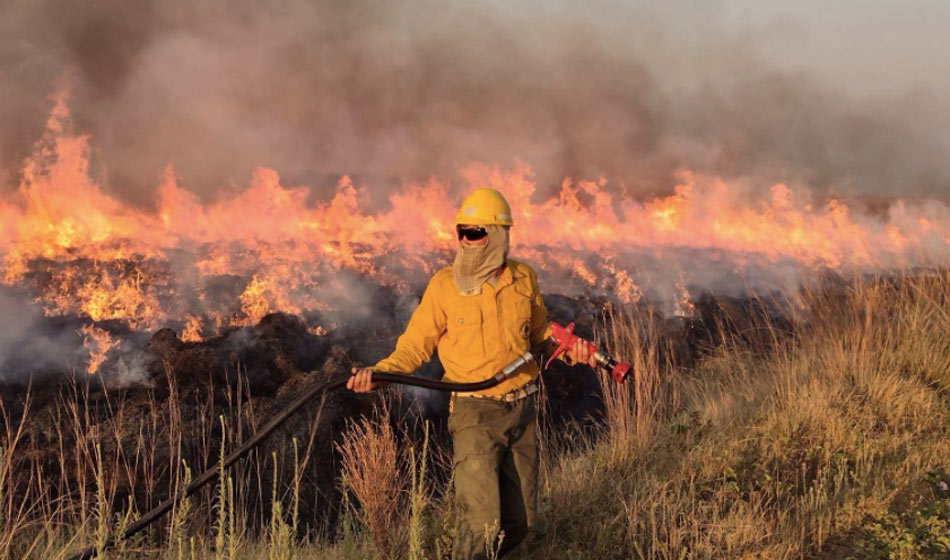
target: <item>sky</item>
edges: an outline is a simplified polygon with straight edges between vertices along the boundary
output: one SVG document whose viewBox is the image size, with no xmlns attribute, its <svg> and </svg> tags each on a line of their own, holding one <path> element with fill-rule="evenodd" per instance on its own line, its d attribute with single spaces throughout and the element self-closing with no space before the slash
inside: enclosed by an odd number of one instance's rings
<svg viewBox="0 0 950 560">
<path fill-rule="evenodd" d="M 721 0 L 721 20 L 726 29 L 773 38 L 763 43 L 763 56 L 784 67 L 810 73 L 842 89 L 868 95 L 892 95 L 914 90 L 929 90 L 935 95 L 946 95 L 950 90 L 950 2 L 943 0 L 825 0 L 802 0 L 778 2 L 774 0 Z"/>
</svg>

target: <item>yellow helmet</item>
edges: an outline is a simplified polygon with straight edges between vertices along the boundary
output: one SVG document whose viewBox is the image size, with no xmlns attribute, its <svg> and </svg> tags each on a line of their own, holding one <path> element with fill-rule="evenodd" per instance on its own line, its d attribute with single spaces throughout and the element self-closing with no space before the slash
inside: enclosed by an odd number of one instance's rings
<svg viewBox="0 0 950 560">
<path fill-rule="evenodd" d="M 456 225 L 462 224 L 482 226 L 487 225 L 494 225 L 513 226 L 509 205 L 501 193 L 491 188 L 479 188 L 469 195 L 463 202 L 457 214 L 455 221 Z"/>
</svg>

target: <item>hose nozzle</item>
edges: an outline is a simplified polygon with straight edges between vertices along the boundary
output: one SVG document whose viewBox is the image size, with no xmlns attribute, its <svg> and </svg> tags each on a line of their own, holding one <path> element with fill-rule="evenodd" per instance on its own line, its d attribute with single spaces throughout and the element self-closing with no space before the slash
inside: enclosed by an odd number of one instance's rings
<svg viewBox="0 0 950 560">
<path fill-rule="evenodd" d="M 594 353 L 595 362 L 600 366 L 609 372 L 611 376 L 616 383 L 623 383 L 625 380 L 631 368 L 631 364 L 624 362 L 620 362 L 608 355 L 603 350 L 599 349 Z"/>
</svg>

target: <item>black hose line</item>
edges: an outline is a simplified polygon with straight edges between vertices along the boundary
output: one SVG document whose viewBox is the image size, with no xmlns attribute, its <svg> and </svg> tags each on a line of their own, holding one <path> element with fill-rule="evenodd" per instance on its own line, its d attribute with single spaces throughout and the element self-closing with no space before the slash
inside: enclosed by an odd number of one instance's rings
<svg viewBox="0 0 950 560">
<path fill-rule="evenodd" d="M 192 495 L 201 488 L 217 479 L 219 474 L 245 456 L 297 411 L 319 394 L 345 386 L 351 375 L 347 374 L 334 377 L 310 388 L 290 404 L 267 424 L 247 440 L 237 449 L 212 468 L 208 469 L 195 479 L 182 491 L 166 500 L 129 525 L 121 534 L 108 537 L 102 545 L 89 547 L 70 557 L 69 560 L 89 560 L 113 545 L 138 533 L 173 508 L 175 504 Z M 371 377 L 373 382 L 391 383 L 415 386 L 446 392 L 471 392 L 485 390 L 496 386 L 508 378 L 520 367 L 531 361 L 542 364 L 543 360 L 537 359 L 547 346 L 545 342 L 516 359 L 492 377 L 479 382 L 463 383 L 452 383 L 418 377 L 374 371 Z"/>
</svg>

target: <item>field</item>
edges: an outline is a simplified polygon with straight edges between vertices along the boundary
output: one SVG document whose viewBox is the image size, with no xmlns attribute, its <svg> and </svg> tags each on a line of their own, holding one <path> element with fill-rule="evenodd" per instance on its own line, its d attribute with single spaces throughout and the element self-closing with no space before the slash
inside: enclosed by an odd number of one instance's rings
<svg viewBox="0 0 950 560">
<path fill-rule="evenodd" d="M 542 524 L 515 558 L 772 558 L 950 558 L 950 274 L 922 272 L 903 277 L 865 278 L 806 287 L 790 305 L 759 302 L 763 312 L 740 318 L 723 314 L 717 340 L 688 361 L 677 361 L 644 312 L 616 311 L 598 334 L 611 350 L 634 361 L 634 371 L 624 387 L 603 379 L 604 420 L 546 430 L 543 443 Z M 332 461 L 313 450 L 324 434 L 315 419 L 335 406 L 330 400 L 299 421 L 309 437 L 280 439 L 206 491 L 180 503 L 166 520 L 102 556 L 112 558 L 217 559 L 287 559 L 444 558 L 449 552 L 454 516 L 446 446 L 429 427 L 392 422 L 385 408 L 348 427 Z M 178 407 L 175 400 L 130 403 L 121 397 L 91 405 L 81 384 L 66 385 L 46 418 L 30 415 L 35 406 L 5 410 L 0 443 L 0 558 L 62 558 L 125 527 L 142 509 L 196 475 L 195 458 L 208 465 L 222 452 L 201 435 L 219 430 L 231 447 L 263 420 L 238 386 L 225 404 L 228 414 L 217 416 L 212 406 Z M 335 476 L 314 478 L 331 467 Z M 764 310 L 785 309 L 781 317 Z M 157 442 L 174 442 L 168 451 Z"/>
</svg>

